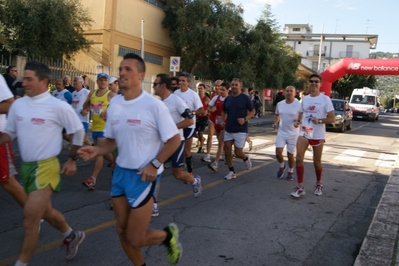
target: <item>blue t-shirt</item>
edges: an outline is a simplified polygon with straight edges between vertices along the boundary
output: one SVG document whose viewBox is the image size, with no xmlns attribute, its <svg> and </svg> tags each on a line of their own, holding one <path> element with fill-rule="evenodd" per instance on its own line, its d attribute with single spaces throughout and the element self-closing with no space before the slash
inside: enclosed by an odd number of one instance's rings
<svg viewBox="0 0 399 266">
<path fill-rule="evenodd" d="M 252 102 L 248 96 L 244 94 L 241 94 L 235 97 L 233 96 L 226 97 L 224 101 L 223 109 L 227 114 L 227 125 L 225 131 L 232 133 L 237 133 L 241 132 L 248 133 L 248 122 L 246 122 L 242 125 L 239 124 L 237 120 L 239 118 L 243 118 L 247 116 L 248 111 L 253 111 L 254 107 Z"/>
</svg>

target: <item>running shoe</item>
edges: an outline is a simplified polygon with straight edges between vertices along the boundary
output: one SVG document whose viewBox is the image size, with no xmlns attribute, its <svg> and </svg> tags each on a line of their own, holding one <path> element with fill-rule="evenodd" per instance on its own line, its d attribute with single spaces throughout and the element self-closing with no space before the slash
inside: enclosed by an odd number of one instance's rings
<svg viewBox="0 0 399 266">
<path fill-rule="evenodd" d="M 286 179 L 289 181 L 293 181 L 294 179 L 293 173 L 292 172 L 288 172 L 287 175 Z"/>
<path fill-rule="evenodd" d="M 232 171 L 231 171 L 223 178 L 227 180 L 228 180 L 236 178 L 236 174 Z"/>
<path fill-rule="evenodd" d="M 152 216 L 155 217 L 159 216 L 159 209 L 158 205 L 153 205 L 153 211 Z"/>
<path fill-rule="evenodd" d="M 204 153 L 204 149 L 203 151 L 202 147 L 199 147 L 197 153 Z"/>
<path fill-rule="evenodd" d="M 83 180 L 82 184 L 92 190 L 96 189 L 95 188 L 96 182 L 92 177 L 87 178 L 84 182 Z"/>
<path fill-rule="evenodd" d="M 220 161 L 225 161 L 225 155 L 223 151 L 221 158 L 220 157 Z"/>
<path fill-rule="evenodd" d="M 278 172 L 277 173 L 277 177 L 280 178 L 284 178 L 284 174 L 286 169 L 286 165 L 285 164 L 283 168 L 281 167 L 280 167 Z"/>
<path fill-rule="evenodd" d="M 202 158 L 201 159 L 202 162 L 206 162 L 211 163 L 211 158 L 210 154 L 207 154 Z"/>
<path fill-rule="evenodd" d="M 173 223 L 170 223 L 164 230 L 170 233 L 172 236 L 169 242 L 165 244 L 167 250 L 167 254 L 168 260 L 172 265 L 176 265 L 182 256 L 183 250 L 182 246 L 179 240 L 179 230 L 177 224 Z"/>
<path fill-rule="evenodd" d="M 195 184 L 192 185 L 193 189 L 193 194 L 196 199 L 202 192 L 201 179 L 201 177 L 199 176 L 195 176 L 196 181 L 197 179 L 197 184 L 193 185 Z"/>
<path fill-rule="evenodd" d="M 218 170 L 218 164 L 215 162 L 211 162 L 213 163 L 208 164 L 208 168 L 209 168 L 215 172 L 219 171 Z"/>
<path fill-rule="evenodd" d="M 323 194 L 322 191 L 323 185 L 321 183 L 317 183 L 315 187 L 315 189 L 314 194 L 318 196 L 321 196 Z"/>
<path fill-rule="evenodd" d="M 247 159 L 248 160 L 244 161 L 247 169 L 248 170 L 252 168 L 252 163 L 250 157 L 249 153 L 248 155 L 247 153 Z"/>
<path fill-rule="evenodd" d="M 253 146 L 253 142 L 251 141 L 247 144 L 249 144 L 249 151 L 252 151 Z"/>
<path fill-rule="evenodd" d="M 62 247 L 65 246 L 66 246 L 66 254 L 65 258 L 68 260 L 69 260 L 73 259 L 76 254 L 78 250 L 79 245 L 82 243 L 85 238 L 85 233 L 82 231 L 74 231 L 75 236 L 72 240 L 68 241 L 67 239 L 64 239 Z"/>
<path fill-rule="evenodd" d="M 299 186 L 295 187 L 293 192 L 291 194 L 292 197 L 294 197 L 298 198 L 303 195 L 305 195 L 305 191 L 304 187 L 300 187 Z"/>
<path fill-rule="evenodd" d="M 39 224 L 38 233 L 40 233 L 42 223 L 44 222 L 44 219 L 41 219 Z"/>
</svg>

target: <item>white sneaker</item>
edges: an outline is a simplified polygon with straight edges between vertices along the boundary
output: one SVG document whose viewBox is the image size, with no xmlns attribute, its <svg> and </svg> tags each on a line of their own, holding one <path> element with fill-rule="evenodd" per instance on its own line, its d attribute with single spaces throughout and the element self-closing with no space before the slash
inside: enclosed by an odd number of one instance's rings
<svg viewBox="0 0 399 266">
<path fill-rule="evenodd" d="M 320 196 L 323 194 L 322 191 L 323 185 L 321 183 L 317 183 L 319 184 L 316 184 L 314 193 L 315 195 Z"/>
<path fill-rule="evenodd" d="M 292 197 L 300 198 L 298 197 L 305 195 L 305 191 L 304 187 L 300 187 L 299 186 L 295 187 L 293 192 L 291 194 Z"/>
<path fill-rule="evenodd" d="M 159 216 L 159 209 L 158 205 L 155 205 L 154 203 L 153 207 L 153 211 L 152 216 L 155 217 Z"/>
<path fill-rule="evenodd" d="M 227 180 L 234 179 L 236 178 L 236 174 L 232 171 L 231 171 L 223 178 Z"/>
<path fill-rule="evenodd" d="M 246 165 L 247 170 L 251 169 L 252 167 L 252 163 L 250 157 L 249 153 L 248 155 L 247 153 L 247 161 L 244 161 Z"/>
<path fill-rule="evenodd" d="M 215 162 L 211 162 L 213 163 L 208 164 L 208 168 L 209 168 L 215 172 L 219 171 L 218 170 L 218 164 Z"/>
<path fill-rule="evenodd" d="M 195 184 L 192 185 L 193 189 L 193 194 L 196 199 L 202 192 L 201 179 L 201 177 L 199 176 L 195 176 L 196 181 L 197 179 L 197 184 L 193 185 Z"/>
<path fill-rule="evenodd" d="M 210 154 L 206 154 L 202 159 L 201 157 L 201 161 L 209 163 L 211 163 L 211 158 Z"/>
</svg>

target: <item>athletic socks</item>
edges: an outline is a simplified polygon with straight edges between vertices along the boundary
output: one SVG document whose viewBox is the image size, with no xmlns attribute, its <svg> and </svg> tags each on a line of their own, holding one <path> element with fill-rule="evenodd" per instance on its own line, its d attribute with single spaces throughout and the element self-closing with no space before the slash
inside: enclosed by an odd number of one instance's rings
<svg viewBox="0 0 399 266">
<path fill-rule="evenodd" d="M 193 172 L 192 165 L 192 156 L 191 156 L 187 158 L 186 159 L 186 163 L 188 172 L 191 172 L 189 173 Z"/>
<path fill-rule="evenodd" d="M 301 184 L 303 183 L 304 175 L 304 167 L 303 165 L 301 166 L 296 166 L 297 177 L 298 179 L 298 183 Z"/>
</svg>

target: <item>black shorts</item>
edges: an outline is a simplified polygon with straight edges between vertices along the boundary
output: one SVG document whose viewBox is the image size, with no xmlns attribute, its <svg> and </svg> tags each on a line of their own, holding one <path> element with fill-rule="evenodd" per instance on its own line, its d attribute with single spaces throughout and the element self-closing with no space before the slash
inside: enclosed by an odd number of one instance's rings
<svg viewBox="0 0 399 266">
<path fill-rule="evenodd" d="M 206 126 L 207 128 L 208 122 L 208 118 L 206 115 L 205 117 L 197 118 L 196 123 L 196 132 L 205 131 Z"/>
</svg>

